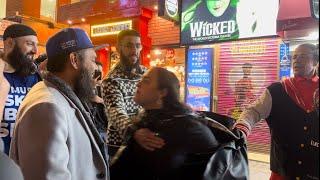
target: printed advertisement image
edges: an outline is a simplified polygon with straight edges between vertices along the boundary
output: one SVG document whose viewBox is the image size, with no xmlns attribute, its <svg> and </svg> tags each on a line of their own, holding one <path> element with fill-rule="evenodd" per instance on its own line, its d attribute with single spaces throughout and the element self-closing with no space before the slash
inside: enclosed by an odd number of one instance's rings
<svg viewBox="0 0 320 180">
<path fill-rule="evenodd" d="M 270 39 L 243 40 L 221 43 L 219 46 L 219 65 L 218 69 L 219 73 L 218 79 L 217 90 L 218 99 L 217 104 L 217 112 L 220 114 L 226 115 L 235 119 L 238 121 L 242 112 L 250 105 L 254 103 L 263 93 L 270 84 L 279 80 L 279 71 L 278 67 L 279 63 L 279 43 L 278 39 Z M 252 130 L 252 132 L 248 138 L 248 146 L 251 151 L 265 153 L 269 150 L 270 140 L 270 133 L 266 121 L 260 121 Z"/>
<path fill-rule="evenodd" d="M 200 111 L 211 111 L 211 107 L 212 85 L 213 80 L 212 77 L 213 53 L 213 48 L 205 48 L 203 49 L 189 49 L 188 52 L 187 68 L 186 89 L 187 94 L 186 97 L 186 102 L 193 110 Z"/>
<path fill-rule="evenodd" d="M 181 27 L 181 45 L 189 45 L 209 43 L 247 38 L 270 36 L 276 35 L 276 22 L 279 6 L 279 0 L 182 0 Z"/>
</svg>

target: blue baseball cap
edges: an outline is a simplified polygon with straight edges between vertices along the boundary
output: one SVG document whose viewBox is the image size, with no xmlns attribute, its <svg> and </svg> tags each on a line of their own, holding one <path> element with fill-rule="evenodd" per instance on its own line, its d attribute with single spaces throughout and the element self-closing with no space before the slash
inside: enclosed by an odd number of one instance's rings
<svg viewBox="0 0 320 180">
<path fill-rule="evenodd" d="M 53 36 L 49 39 L 46 45 L 46 50 L 48 58 L 48 60 L 57 56 L 62 55 L 67 55 L 73 52 L 75 52 L 84 49 L 92 48 L 94 47 L 89 37 L 85 31 L 81 29 L 77 28 L 67 28 L 62 30 Z"/>
</svg>

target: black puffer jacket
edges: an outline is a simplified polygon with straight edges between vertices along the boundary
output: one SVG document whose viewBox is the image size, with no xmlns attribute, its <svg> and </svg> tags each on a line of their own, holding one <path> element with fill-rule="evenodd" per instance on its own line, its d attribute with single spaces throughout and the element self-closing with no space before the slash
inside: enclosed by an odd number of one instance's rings
<svg viewBox="0 0 320 180">
<path fill-rule="evenodd" d="M 166 143 L 164 147 L 152 152 L 145 150 L 132 139 L 129 143 L 127 148 L 117 162 L 111 168 L 111 178 L 114 180 L 123 180 L 133 178 L 141 180 L 168 180 L 172 179 L 179 180 L 184 180 L 188 179 L 193 180 L 200 178 L 210 155 L 217 149 L 219 144 L 212 132 L 207 126 L 192 115 L 185 114 L 181 115 L 168 115 L 161 110 L 153 110 L 151 111 L 147 111 L 141 122 L 138 125 L 139 128 L 147 128 L 154 132 L 158 133 L 160 137 L 164 139 Z M 202 158 L 206 161 L 197 161 L 195 166 L 191 160 L 193 154 L 203 154 Z M 186 177 L 185 169 L 191 168 L 193 166 L 198 168 L 192 170 L 190 174 Z"/>
</svg>

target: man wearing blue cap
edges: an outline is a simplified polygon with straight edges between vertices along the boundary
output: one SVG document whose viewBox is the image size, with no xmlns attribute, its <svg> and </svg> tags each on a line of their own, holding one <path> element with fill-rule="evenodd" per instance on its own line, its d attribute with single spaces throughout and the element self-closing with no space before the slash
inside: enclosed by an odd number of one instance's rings
<svg viewBox="0 0 320 180">
<path fill-rule="evenodd" d="M 21 167 L 25 180 L 37 180 L 56 179 L 67 180 L 72 179 L 77 180 L 82 179 L 86 180 L 109 179 L 108 158 L 105 152 L 104 144 L 99 135 L 93 123 L 93 117 L 87 105 L 88 101 L 93 97 L 93 85 L 91 81 L 96 66 L 95 62 L 96 56 L 93 46 L 88 36 L 83 30 L 75 28 L 68 28 L 59 32 L 49 39 L 46 45 L 46 49 L 48 58 L 47 67 L 48 73 L 44 78 L 44 82 L 39 83 L 32 88 L 22 103 L 18 113 L 16 126 L 13 137 L 10 153 L 10 157 Z"/>
<path fill-rule="evenodd" d="M 37 49 L 38 41 L 36 32 L 31 28 L 25 25 L 19 24 L 14 24 L 7 27 L 4 32 L 3 36 L 4 44 L 4 50 L 2 58 L 5 61 L 4 76 L 9 83 L 10 87 L 9 94 L 4 108 L 4 112 L 3 116 L 0 116 L 0 120 L 2 119 L 0 130 L 0 151 L 3 151 L 7 154 L 9 154 L 10 145 L 14 127 L 16 119 L 16 114 L 21 103 L 23 99 L 31 88 L 33 86 L 40 81 L 40 76 L 36 72 L 36 67 L 33 62 L 33 56 L 37 53 Z"/>
</svg>

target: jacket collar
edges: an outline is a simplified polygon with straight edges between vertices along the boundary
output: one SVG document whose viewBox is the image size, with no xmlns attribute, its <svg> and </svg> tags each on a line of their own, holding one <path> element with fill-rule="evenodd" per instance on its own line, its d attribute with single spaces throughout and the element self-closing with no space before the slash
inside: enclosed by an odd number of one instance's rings
<svg viewBox="0 0 320 180">
<path fill-rule="evenodd" d="M 306 81 L 318 82 L 319 80 L 319 76 L 315 75 L 313 77 L 309 78 L 307 78 L 299 76 L 295 76 L 294 78 L 297 82 Z"/>
</svg>

